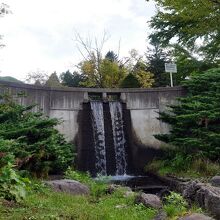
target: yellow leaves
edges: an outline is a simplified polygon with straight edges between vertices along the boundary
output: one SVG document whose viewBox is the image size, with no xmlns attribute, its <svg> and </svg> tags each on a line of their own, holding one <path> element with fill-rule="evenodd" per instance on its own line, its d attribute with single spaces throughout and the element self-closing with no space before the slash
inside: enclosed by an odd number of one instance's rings
<svg viewBox="0 0 220 220">
<path fill-rule="evenodd" d="M 151 88 L 153 84 L 155 81 L 153 77 L 154 75 L 152 73 L 144 71 L 145 70 L 139 70 L 136 72 L 136 76 L 142 88 Z"/>
</svg>

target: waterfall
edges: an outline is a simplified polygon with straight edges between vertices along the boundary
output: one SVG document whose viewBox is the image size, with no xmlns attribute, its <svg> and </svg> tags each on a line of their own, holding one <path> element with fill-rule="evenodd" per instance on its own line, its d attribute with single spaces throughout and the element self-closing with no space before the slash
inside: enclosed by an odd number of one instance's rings
<svg viewBox="0 0 220 220">
<path fill-rule="evenodd" d="M 116 175 L 122 175 L 126 174 L 126 168 L 127 166 L 125 148 L 125 136 L 123 126 L 123 119 L 122 106 L 120 102 L 115 101 L 113 102 L 109 102 L 110 111 L 112 124 L 112 128 L 114 144 L 115 155 L 116 167 Z"/>
<path fill-rule="evenodd" d="M 103 103 L 101 102 L 96 101 L 92 101 L 90 102 L 92 114 L 92 120 L 93 134 L 95 149 L 95 165 L 97 173 L 104 176 L 105 175 L 107 175 L 106 162 L 106 158 L 105 139 L 104 120 L 103 107 Z"/>
</svg>

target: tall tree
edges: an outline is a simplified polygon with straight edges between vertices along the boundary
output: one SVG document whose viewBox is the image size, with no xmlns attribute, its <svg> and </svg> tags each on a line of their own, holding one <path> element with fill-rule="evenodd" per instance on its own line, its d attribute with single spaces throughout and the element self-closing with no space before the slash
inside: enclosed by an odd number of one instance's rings
<svg viewBox="0 0 220 220">
<path fill-rule="evenodd" d="M 137 88 L 141 87 L 139 80 L 137 78 L 133 73 L 129 73 L 124 79 L 121 83 L 120 87 L 125 88 Z"/>
<path fill-rule="evenodd" d="M 161 87 L 169 85 L 169 77 L 167 73 L 165 73 L 165 63 L 170 61 L 170 54 L 163 49 L 160 44 L 160 42 L 156 36 L 152 37 L 150 42 L 151 46 L 148 49 L 146 55 L 147 61 L 147 71 L 148 71 L 154 74 L 154 80 L 155 78 L 154 86 L 157 87 Z"/>
<path fill-rule="evenodd" d="M 107 59 L 112 62 L 118 62 L 118 55 L 113 51 L 108 51 L 106 55 L 105 54 L 105 59 Z"/>
<path fill-rule="evenodd" d="M 55 72 L 51 74 L 45 84 L 46 86 L 51 87 L 62 87 L 62 84 L 60 82 L 56 72 Z"/>
<path fill-rule="evenodd" d="M 134 66 L 131 73 L 136 77 L 139 82 L 140 86 L 140 87 L 145 88 L 151 88 L 154 83 L 154 74 L 148 71 L 147 69 L 147 65 L 141 60 L 139 60 Z"/>
<path fill-rule="evenodd" d="M 108 39 L 107 33 L 105 31 L 102 36 L 100 42 L 96 37 L 92 39 L 89 35 L 85 40 L 79 33 L 76 33 L 75 36 L 76 46 L 83 58 L 83 61 L 79 64 L 79 68 L 81 71 L 81 73 L 85 75 L 87 81 L 83 82 L 84 87 L 85 86 L 92 87 L 103 87 L 102 81 L 103 83 L 103 77 L 101 71 L 101 65 L 103 58 L 102 50 L 103 50 L 104 45 Z"/>
<path fill-rule="evenodd" d="M 82 82 L 84 81 L 84 77 L 81 73 L 80 75 L 77 71 L 75 71 L 72 73 L 68 70 L 65 72 L 61 73 L 60 77 L 61 81 L 61 84 L 65 86 L 72 87 L 80 87 Z"/>
<path fill-rule="evenodd" d="M 219 146 L 220 140 L 220 68 L 215 69 L 211 69 L 203 73 L 196 74 L 189 80 L 185 81 L 185 86 L 187 87 L 188 93 L 186 97 L 180 98 L 178 103 L 170 106 L 170 112 L 164 112 L 160 113 L 160 119 L 165 122 L 171 125 L 171 129 L 169 134 L 165 134 L 155 135 L 160 140 L 175 146 L 177 151 L 187 155 L 194 155 L 205 156 L 211 159 L 219 160 L 220 154 L 220 150 Z"/>
<path fill-rule="evenodd" d="M 174 38 L 182 45 L 195 50 L 196 51 L 202 53 L 202 55 L 212 60 L 220 60 L 220 0 L 198 0 L 194 1 L 190 0 L 155 0 L 158 10 L 157 14 L 151 19 L 150 24 L 155 31 L 151 36 L 156 36 L 164 45 L 168 45 Z"/>
<path fill-rule="evenodd" d="M 38 69 L 37 70 L 29 72 L 27 75 L 25 80 L 27 83 L 39 85 L 45 85 L 45 84 L 48 79 L 48 75 L 45 71 Z"/>
<path fill-rule="evenodd" d="M 176 85 L 180 85 L 186 77 L 188 77 L 192 74 L 198 72 L 202 72 L 215 67 L 218 67 L 217 63 L 214 62 L 214 63 L 208 59 L 198 59 L 197 56 L 192 53 L 192 51 L 186 50 L 188 49 L 178 44 L 173 44 L 171 50 L 171 56 L 173 60 L 177 65 L 178 71 L 175 75 L 174 73 L 174 84 Z"/>
</svg>

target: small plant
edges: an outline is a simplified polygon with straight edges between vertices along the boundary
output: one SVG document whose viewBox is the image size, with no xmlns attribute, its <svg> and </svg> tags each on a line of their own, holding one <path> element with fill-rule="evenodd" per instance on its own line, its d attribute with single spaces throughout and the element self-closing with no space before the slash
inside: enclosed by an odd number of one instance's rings
<svg viewBox="0 0 220 220">
<path fill-rule="evenodd" d="M 65 177 L 66 177 L 70 179 L 76 180 L 89 186 L 89 187 L 91 191 L 91 195 L 96 198 L 98 198 L 104 194 L 106 194 L 106 192 L 107 186 L 103 178 L 101 181 L 93 179 L 89 173 L 87 172 L 82 172 L 73 170 L 69 167 L 65 173 Z"/>
<path fill-rule="evenodd" d="M 180 216 L 184 214 L 187 210 L 187 207 L 188 205 L 184 198 L 179 194 L 174 192 L 171 192 L 171 194 L 165 197 L 165 202 L 164 209 L 166 212 L 168 216 L 168 217 L 172 218 L 176 216 Z"/>
<path fill-rule="evenodd" d="M 72 169 L 69 167 L 68 167 L 65 173 L 65 177 L 69 178 L 70 179 L 76 180 L 82 183 L 88 184 L 89 183 L 92 181 L 93 181 L 89 173 L 90 172 L 84 172 L 76 171 Z"/>
<path fill-rule="evenodd" d="M 26 197 L 27 187 L 30 183 L 30 180 L 27 178 L 23 178 L 19 176 L 13 168 L 13 164 L 9 163 L 7 165 L 0 169 L 0 197 L 1 197 L 7 200 L 13 200 L 17 202 L 19 202 L 25 198 Z"/>
</svg>

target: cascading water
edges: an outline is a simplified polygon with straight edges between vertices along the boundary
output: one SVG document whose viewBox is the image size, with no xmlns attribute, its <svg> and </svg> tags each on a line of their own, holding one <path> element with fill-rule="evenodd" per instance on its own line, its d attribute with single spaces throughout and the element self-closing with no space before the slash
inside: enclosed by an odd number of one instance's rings
<svg viewBox="0 0 220 220">
<path fill-rule="evenodd" d="M 96 172 L 99 174 L 104 176 L 107 175 L 106 160 L 105 138 L 104 122 L 103 107 L 103 103 L 101 102 L 96 101 L 92 101 L 90 102 L 92 114 L 92 121 L 93 133 L 95 148 L 95 157 L 96 161 L 95 162 Z"/>
<path fill-rule="evenodd" d="M 126 160 L 125 145 L 126 141 L 125 140 L 125 136 L 123 126 L 123 119 L 122 106 L 120 102 L 115 101 L 113 102 L 109 102 L 110 111 L 112 124 L 112 128 L 114 143 L 115 154 L 116 166 L 116 175 L 125 175 L 126 173 L 127 164 Z"/>
</svg>

